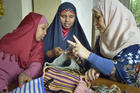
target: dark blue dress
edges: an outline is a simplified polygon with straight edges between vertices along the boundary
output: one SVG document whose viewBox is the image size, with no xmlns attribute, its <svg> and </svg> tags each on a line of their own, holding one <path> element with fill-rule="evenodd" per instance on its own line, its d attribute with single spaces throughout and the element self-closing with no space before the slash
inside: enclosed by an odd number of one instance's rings
<svg viewBox="0 0 140 93">
<path fill-rule="evenodd" d="M 48 29 L 47 31 L 47 35 L 45 36 L 44 43 L 44 52 L 45 62 L 51 62 L 56 58 L 49 58 L 46 54 L 47 51 L 57 47 L 61 47 L 64 50 L 68 48 L 69 44 L 68 45 L 67 40 L 71 40 L 71 41 L 75 42 L 73 38 L 73 35 L 75 35 L 80 41 L 83 45 L 85 47 L 89 50 L 91 50 L 90 46 L 88 42 L 84 32 L 78 20 L 77 16 L 76 9 L 73 4 L 69 3 L 70 2 L 66 2 L 62 4 L 59 7 L 54 19 L 52 23 Z M 75 22 L 74 23 L 70 30 L 65 38 L 63 38 L 62 33 L 62 27 L 60 17 L 61 10 L 62 11 L 66 9 L 68 9 L 68 8 L 72 9 L 74 12 L 76 16 Z"/>
<path fill-rule="evenodd" d="M 129 84 L 132 84 L 137 82 L 138 84 L 138 79 L 140 79 L 140 77 L 137 77 L 136 68 L 140 63 L 140 45 L 136 44 L 137 45 L 133 45 L 122 50 L 119 54 L 114 57 L 114 59 L 116 62 L 115 67 L 116 65 L 116 71 L 115 76 L 117 80 L 117 81 Z M 135 86 L 136 86 L 140 87 L 137 83 Z M 139 82 L 140 84 L 140 81 Z"/>
</svg>

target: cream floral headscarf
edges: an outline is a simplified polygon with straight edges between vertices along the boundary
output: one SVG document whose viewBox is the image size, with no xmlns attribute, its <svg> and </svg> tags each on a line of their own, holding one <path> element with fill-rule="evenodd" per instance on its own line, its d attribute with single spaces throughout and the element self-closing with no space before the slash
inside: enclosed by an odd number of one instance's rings
<svg viewBox="0 0 140 93">
<path fill-rule="evenodd" d="M 140 31 L 136 25 L 136 22 L 132 13 L 118 0 L 93 0 L 94 5 L 93 9 L 100 11 L 103 15 L 105 20 L 105 23 L 106 27 L 107 27 L 105 32 L 101 33 L 100 34 L 100 39 L 99 43 L 100 47 L 100 51 L 102 55 L 108 58 L 112 58 L 111 59 L 115 56 L 123 49 L 128 47 L 129 46 L 136 44 L 140 44 Z"/>
</svg>

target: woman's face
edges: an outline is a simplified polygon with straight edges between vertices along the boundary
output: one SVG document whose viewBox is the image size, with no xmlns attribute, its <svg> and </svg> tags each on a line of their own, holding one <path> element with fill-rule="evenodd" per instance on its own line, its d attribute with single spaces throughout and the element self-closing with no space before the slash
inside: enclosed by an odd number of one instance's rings
<svg viewBox="0 0 140 93">
<path fill-rule="evenodd" d="M 42 41 L 46 34 L 46 31 L 48 27 L 48 24 L 39 24 L 37 29 L 36 36 L 36 41 L 38 42 Z"/>
<path fill-rule="evenodd" d="M 100 32 L 104 32 L 106 29 L 104 18 L 102 14 L 100 14 L 102 13 L 96 10 L 94 10 L 94 23 L 97 27 L 97 28 Z"/>
<path fill-rule="evenodd" d="M 67 29 L 71 28 L 74 23 L 75 19 L 75 14 L 74 14 L 69 11 L 66 12 L 60 15 L 61 23 L 63 27 L 63 28 Z"/>
</svg>

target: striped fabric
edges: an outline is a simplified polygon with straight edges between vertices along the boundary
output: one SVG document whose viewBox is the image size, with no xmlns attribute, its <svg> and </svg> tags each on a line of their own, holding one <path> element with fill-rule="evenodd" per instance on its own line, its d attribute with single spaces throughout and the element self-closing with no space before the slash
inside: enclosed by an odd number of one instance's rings
<svg viewBox="0 0 140 93">
<path fill-rule="evenodd" d="M 19 87 L 10 92 L 11 93 L 45 93 L 44 85 L 43 81 L 43 77 L 41 77 L 36 79 L 35 79 L 29 82 L 24 84 L 22 88 L 19 88 Z"/>
<path fill-rule="evenodd" d="M 96 93 L 90 88 L 91 84 L 91 83 L 87 81 L 87 80 L 85 76 L 80 76 L 80 81 L 76 88 L 75 87 L 74 93 Z"/>
<path fill-rule="evenodd" d="M 44 77 L 45 90 L 47 90 L 51 92 L 58 91 L 56 92 L 60 91 L 64 93 L 73 93 L 73 92 L 77 85 L 80 79 L 79 76 L 79 74 L 73 72 L 61 70 L 51 66 L 46 66 L 48 67 L 44 68 L 43 79 Z"/>
</svg>

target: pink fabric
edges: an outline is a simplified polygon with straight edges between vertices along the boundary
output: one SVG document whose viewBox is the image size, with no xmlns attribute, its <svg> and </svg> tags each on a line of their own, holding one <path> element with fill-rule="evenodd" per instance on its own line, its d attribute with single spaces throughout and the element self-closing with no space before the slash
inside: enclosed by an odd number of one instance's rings
<svg viewBox="0 0 140 93">
<path fill-rule="evenodd" d="M 0 52 L 0 90 L 7 89 L 7 85 L 13 83 L 11 82 L 16 80 L 15 76 L 16 77 L 17 77 L 19 73 L 23 72 L 23 69 L 21 69 L 15 59 L 15 55 L 12 55 L 12 56 L 9 54 L 5 54 L 4 52 Z"/>
<path fill-rule="evenodd" d="M 42 75 L 42 67 L 41 63 L 37 62 L 34 62 L 29 66 L 30 67 L 23 72 L 25 73 L 29 76 L 33 78 L 36 78 Z"/>
<path fill-rule="evenodd" d="M 39 42 L 38 43 L 35 39 L 35 37 L 38 25 L 42 16 L 42 15 L 31 12 L 30 14 L 26 16 L 17 28 L 17 29 L 12 32 L 5 35 L 0 41 L 0 91 L 4 89 L 7 89 L 7 86 L 13 83 L 17 82 L 18 76 L 20 73 L 24 72 L 32 78 L 36 78 L 37 76 L 41 74 L 42 66 L 44 60 L 43 41 Z"/>
<path fill-rule="evenodd" d="M 41 75 L 41 73 L 40 73 L 42 69 L 42 67 L 41 63 L 37 62 L 33 62 L 29 67 L 29 68 L 25 70 L 19 67 L 21 66 L 18 65 L 18 61 L 17 63 L 15 55 L 5 54 L 5 53 L 0 51 L 0 90 L 4 90 L 3 89 L 9 90 L 7 88 L 8 85 L 13 83 L 17 82 L 18 75 L 22 72 L 24 72 L 32 78 L 35 78 Z"/>
<path fill-rule="evenodd" d="M 85 76 L 83 77 L 84 76 L 80 76 L 80 80 L 78 85 L 77 86 L 74 91 L 74 93 L 93 93 L 92 89 L 90 89 L 90 88 L 91 83 L 90 85 L 88 81 L 88 86 L 86 82 L 87 81 L 82 80 L 85 79 L 86 80 Z"/>
<path fill-rule="evenodd" d="M 62 34 L 64 39 L 68 33 L 70 30 L 71 29 L 66 29 L 62 28 Z"/>
<path fill-rule="evenodd" d="M 40 20 L 39 24 L 48 24 L 48 23 L 45 17 L 43 15 Z"/>
<path fill-rule="evenodd" d="M 43 41 L 39 42 L 38 43 L 35 39 L 35 36 L 37 29 L 39 23 L 42 16 L 42 15 L 35 13 L 32 12 L 25 17 L 17 28 L 17 29 L 12 32 L 5 35 L 0 41 L 0 50 L 1 50 L 6 53 L 10 53 L 10 55 L 16 54 L 14 55 L 16 55 L 16 59 L 20 60 L 18 62 L 23 69 L 24 67 L 24 69 L 29 67 L 29 65 L 33 62 L 38 62 L 43 63 L 44 59 L 43 48 L 44 44 L 43 46 Z"/>
</svg>

